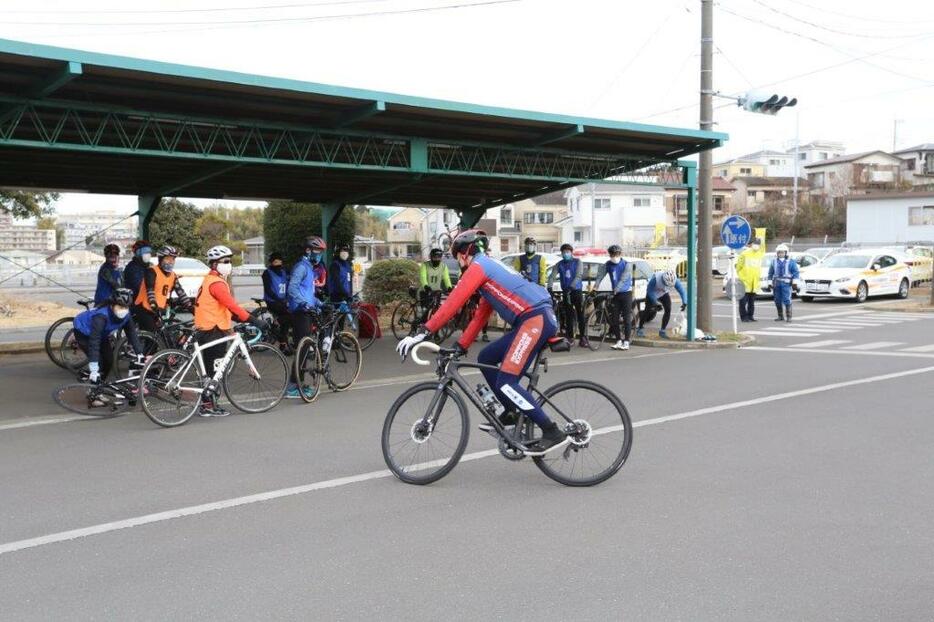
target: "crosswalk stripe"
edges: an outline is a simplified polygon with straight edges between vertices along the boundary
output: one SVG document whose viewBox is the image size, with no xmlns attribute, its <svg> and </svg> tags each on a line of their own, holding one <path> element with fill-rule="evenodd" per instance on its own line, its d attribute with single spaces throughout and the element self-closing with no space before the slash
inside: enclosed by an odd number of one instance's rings
<svg viewBox="0 0 934 622">
<path fill-rule="evenodd" d="M 928 319 L 932 317 L 930 314 L 919 313 L 895 312 L 881 312 L 873 314 L 880 317 L 903 318 Z"/>
<path fill-rule="evenodd" d="M 806 326 L 801 330 L 806 330 L 810 332 L 821 333 L 834 333 L 839 332 L 843 329 L 837 328 L 832 328 L 820 326 L 821 327 L 810 326 Z M 768 331 L 785 331 L 790 330 L 794 331 L 796 329 L 794 327 L 788 328 L 778 327 L 764 328 L 763 330 Z"/>
<path fill-rule="evenodd" d="M 762 330 L 764 331 L 747 331 L 743 334 L 766 336 L 777 336 L 800 337 L 814 337 L 819 336 L 819 333 L 796 331 L 769 332 Z"/>
<path fill-rule="evenodd" d="M 861 328 L 870 328 L 882 326 L 882 324 L 854 324 L 835 322 L 811 322 L 807 323 L 803 323 L 804 326 L 827 327 L 850 330 L 853 330 Z"/>
<path fill-rule="evenodd" d="M 818 324 L 826 324 L 850 326 L 880 326 L 884 323 L 873 321 L 858 321 L 846 320 L 840 319 L 842 320 L 813 320 L 813 323 Z"/>
<path fill-rule="evenodd" d="M 934 344 L 930 344 L 932 345 L 927 345 L 919 346 L 908 348 L 903 349 L 902 351 L 907 352 L 934 352 Z"/>
<path fill-rule="evenodd" d="M 847 350 L 875 350 L 905 344 L 901 342 L 881 341 L 879 342 L 874 342 L 861 344 L 850 346 L 846 346 L 841 349 Z"/>
<path fill-rule="evenodd" d="M 825 340 L 821 341 L 808 342 L 790 345 L 787 347 L 802 348 L 819 348 L 834 345 L 838 345 L 852 342 L 849 340 Z"/>
</svg>

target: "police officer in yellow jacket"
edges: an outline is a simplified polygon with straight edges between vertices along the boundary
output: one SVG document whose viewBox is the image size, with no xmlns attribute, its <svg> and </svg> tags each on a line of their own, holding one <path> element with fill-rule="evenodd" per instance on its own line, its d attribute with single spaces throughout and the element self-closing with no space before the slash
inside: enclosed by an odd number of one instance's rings
<svg viewBox="0 0 934 622">
<path fill-rule="evenodd" d="M 739 314 L 742 322 L 753 322 L 757 321 L 754 316 L 756 291 L 759 283 L 764 252 L 758 239 L 753 239 L 747 248 L 742 251 L 738 257 L 736 266 L 737 278 L 742 282 L 745 292 L 739 302 Z"/>
</svg>

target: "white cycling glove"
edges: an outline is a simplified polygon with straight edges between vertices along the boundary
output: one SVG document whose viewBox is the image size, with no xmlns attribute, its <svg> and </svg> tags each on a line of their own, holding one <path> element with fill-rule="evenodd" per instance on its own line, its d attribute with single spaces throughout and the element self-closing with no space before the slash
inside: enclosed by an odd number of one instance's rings
<svg viewBox="0 0 934 622">
<path fill-rule="evenodd" d="M 99 367 L 99 362 L 89 362 L 89 369 L 90 372 L 89 377 L 89 382 L 94 383 L 99 383 L 101 379 Z"/>
</svg>

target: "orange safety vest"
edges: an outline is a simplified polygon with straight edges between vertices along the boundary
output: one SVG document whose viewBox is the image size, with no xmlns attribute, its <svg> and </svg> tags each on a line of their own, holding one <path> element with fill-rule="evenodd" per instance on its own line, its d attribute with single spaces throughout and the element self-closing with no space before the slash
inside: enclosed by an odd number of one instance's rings
<svg viewBox="0 0 934 622">
<path fill-rule="evenodd" d="M 211 285 L 218 282 L 222 283 L 229 288 L 226 281 L 221 277 L 210 273 L 205 276 L 195 301 L 194 310 L 194 325 L 196 329 L 204 331 L 216 328 L 229 331 L 232 327 L 232 313 L 209 292 Z"/>
<path fill-rule="evenodd" d="M 162 270 L 155 267 L 147 268 L 155 273 L 154 293 L 157 304 L 160 308 L 165 308 L 167 304 L 170 294 L 174 287 L 178 276 L 173 272 L 166 276 Z M 135 303 L 150 311 L 152 311 L 148 298 L 145 277 L 141 284 Z"/>
</svg>

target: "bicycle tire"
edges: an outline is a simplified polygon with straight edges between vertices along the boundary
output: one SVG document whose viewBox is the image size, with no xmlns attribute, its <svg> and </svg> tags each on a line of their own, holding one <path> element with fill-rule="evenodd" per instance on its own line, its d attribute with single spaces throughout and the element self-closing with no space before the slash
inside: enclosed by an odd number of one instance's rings
<svg viewBox="0 0 934 622">
<path fill-rule="evenodd" d="M 126 378 L 129 374 L 129 365 L 135 358 L 135 354 L 125 335 L 116 340 L 113 347 L 114 353 L 114 365 L 115 373 L 117 378 Z M 148 357 L 159 351 L 161 345 L 156 335 L 147 331 L 138 331 L 138 335 L 140 342 L 143 347 L 143 354 Z"/>
<path fill-rule="evenodd" d="M 590 351 L 598 351 L 603 344 L 608 330 L 607 319 L 608 321 L 606 310 L 604 306 L 598 306 L 588 315 L 585 324 L 587 332 Z"/>
<path fill-rule="evenodd" d="M 572 444 L 566 445 L 564 449 L 541 456 L 533 457 L 534 464 L 548 477 L 564 485 L 576 487 L 593 486 L 609 479 L 623 466 L 631 450 L 633 434 L 631 420 L 627 409 L 617 395 L 602 385 L 593 382 L 580 380 L 569 380 L 549 387 L 541 393 L 553 401 L 560 401 L 556 396 L 563 392 L 579 389 L 599 394 L 613 407 L 614 413 L 608 414 L 606 422 L 601 421 L 595 428 L 591 428 L 592 435 L 587 446 L 578 449 Z M 623 441 L 609 465 L 599 472 L 589 477 L 573 478 L 576 465 L 580 464 L 582 472 L 584 459 L 578 460 L 583 451 L 590 450 L 595 447 L 594 438 L 611 435 L 615 431 L 623 431 Z M 592 403 L 583 404 L 578 400 L 573 404 L 562 409 L 571 416 L 577 416 L 581 413 L 587 413 L 589 423 L 597 420 L 598 414 Z M 570 467 L 571 476 L 567 476 L 554 467 L 567 465 L 572 454 L 575 458 Z M 539 398 L 539 402 L 547 413 L 551 406 Z M 561 426 L 565 423 L 558 417 L 553 417 Z M 617 415 L 620 421 L 615 421 Z"/>
<path fill-rule="evenodd" d="M 361 350 L 365 350 L 371 346 L 375 341 L 378 324 L 378 320 L 370 313 L 363 309 L 357 308 L 353 311 L 354 317 L 354 326 L 352 332 L 360 344 Z M 363 323 L 362 317 L 366 315 L 366 320 L 372 328 L 368 337 L 364 337 L 360 334 Z M 343 323 L 338 328 L 343 331 L 347 330 Z"/>
<path fill-rule="evenodd" d="M 131 408 L 130 401 L 118 391 L 109 389 L 106 385 L 97 385 L 90 383 L 73 383 L 60 387 L 51 393 L 55 402 L 60 406 L 71 412 L 87 416 L 99 418 L 111 418 L 121 415 Z M 90 406 L 88 395 L 98 391 L 105 397 L 111 400 L 109 405 L 99 406 Z"/>
<path fill-rule="evenodd" d="M 77 373 L 86 367 L 89 361 L 87 356 L 80 347 L 75 337 L 75 332 L 73 326 L 63 335 L 59 350 L 59 356 L 65 369 Z"/>
<path fill-rule="evenodd" d="M 281 327 L 277 319 L 267 307 L 258 307 L 250 311 L 251 318 L 258 319 L 266 321 L 272 330 L 264 331 L 261 338 L 261 342 L 276 346 L 279 342 L 278 337 Z"/>
<path fill-rule="evenodd" d="M 246 366 L 245 360 L 239 353 L 235 355 L 232 363 L 222 377 L 222 384 L 225 395 L 232 405 L 240 411 L 250 413 L 260 413 L 269 411 L 282 401 L 288 384 L 290 371 L 288 362 L 286 358 L 277 347 L 267 343 L 258 343 L 248 346 L 250 358 L 260 377 L 258 382 L 262 383 L 265 378 L 269 380 L 267 396 L 258 399 L 254 393 L 248 398 L 241 399 L 242 392 L 231 390 L 232 377 L 242 368 Z M 253 377 L 250 370 L 246 367 L 248 377 L 255 384 L 257 379 Z M 277 378 L 277 374 L 281 374 L 281 378 Z"/>
<path fill-rule="evenodd" d="M 44 339 L 44 345 L 46 354 L 55 365 L 64 369 L 69 369 L 60 356 L 60 351 L 63 339 L 66 332 L 71 328 L 66 328 L 61 337 L 55 335 L 58 328 L 65 323 L 73 324 L 74 316 L 68 316 L 55 321 L 49 328 L 46 333 Z"/>
<path fill-rule="evenodd" d="M 335 334 L 331 346 L 331 351 L 323 355 L 326 362 L 323 366 L 325 371 L 325 378 L 330 388 L 336 392 L 346 391 L 357 381 L 362 368 L 363 356 L 361 347 L 355 336 L 346 330 Z M 353 372 L 349 379 L 339 383 L 334 380 L 331 373 L 335 361 L 342 365 L 341 359 L 345 355 L 349 364 L 348 369 Z M 351 358 L 356 360 L 355 365 Z"/>
<path fill-rule="evenodd" d="M 458 463 L 466 447 L 469 437 L 469 419 L 466 405 L 462 396 L 450 386 L 439 389 L 437 382 L 423 382 L 408 389 L 395 400 L 387 414 L 381 436 L 381 445 L 384 459 L 391 472 L 399 479 L 407 484 L 422 485 L 433 483 L 448 474 Z M 404 441 L 406 434 L 417 448 L 411 456 L 413 460 L 418 460 L 422 446 L 431 441 L 439 427 L 437 423 L 429 436 L 420 442 L 415 440 L 415 426 L 424 414 L 415 417 L 411 424 L 404 421 L 400 427 L 405 429 L 400 439 L 393 442 L 392 435 L 393 425 L 403 406 L 409 399 L 421 392 L 435 393 L 442 389 L 445 394 L 440 407 L 443 411 L 449 400 L 454 404 L 460 418 L 460 428 L 459 439 L 449 457 L 437 470 L 430 471 L 425 475 L 416 475 L 428 470 L 425 466 L 436 462 L 440 459 L 432 459 L 430 447 L 425 450 L 427 462 L 414 462 L 410 466 L 400 465 L 394 457 L 393 447 Z M 415 413 L 419 412 L 415 405 Z"/>
<path fill-rule="evenodd" d="M 418 309 L 412 302 L 403 301 L 396 306 L 391 317 L 391 330 L 395 339 L 400 340 L 409 335 L 417 320 L 416 314 Z"/>
<path fill-rule="evenodd" d="M 314 337 L 306 336 L 300 340 L 296 347 L 293 359 L 293 373 L 299 391 L 299 395 L 305 403 L 310 403 L 316 400 L 319 394 L 322 374 L 322 366 L 320 352 Z M 305 387 L 313 390 L 306 395 Z M 312 359 L 308 360 L 310 354 Z"/>
<path fill-rule="evenodd" d="M 193 372 L 193 379 L 180 388 L 170 392 L 165 389 L 166 382 L 179 370 L 191 360 L 191 355 L 181 350 L 161 350 L 148 360 L 140 375 L 139 401 L 148 418 L 161 427 L 176 427 L 187 423 L 200 408 L 202 379 L 197 364 L 189 366 L 185 376 Z M 155 409 L 159 404 L 174 404 L 177 416 L 172 418 Z"/>
</svg>

